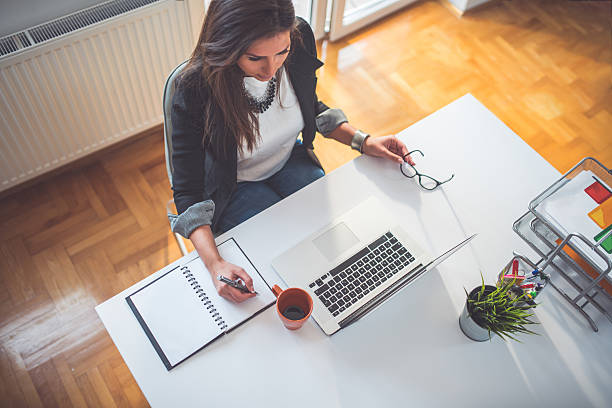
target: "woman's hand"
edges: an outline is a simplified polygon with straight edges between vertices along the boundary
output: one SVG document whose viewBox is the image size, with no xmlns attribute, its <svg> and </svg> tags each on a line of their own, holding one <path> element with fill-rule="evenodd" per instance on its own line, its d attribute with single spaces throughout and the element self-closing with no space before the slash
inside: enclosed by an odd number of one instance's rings
<svg viewBox="0 0 612 408">
<path fill-rule="evenodd" d="M 241 279 L 250 291 L 254 292 L 253 282 L 250 276 L 240 267 L 222 259 L 209 266 L 210 274 L 218 294 L 224 298 L 234 302 L 239 303 L 256 295 L 253 293 L 245 293 L 229 285 L 218 280 L 218 276 L 221 275 L 226 277 L 232 280 Z"/>
<path fill-rule="evenodd" d="M 214 285 L 219 295 L 231 301 L 238 303 L 256 295 L 253 293 L 245 293 L 237 289 L 218 280 L 218 276 L 221 275 L 232 280 L 241 279 L 250 291 L 254 293 L 253 282 L 250 276 L 240 267 L 225 261 L 219 254 L 210 225 L 202 225 L 194 230 L 189 237 L 197 251 L 209 271 Z"/>
<path fill-rule="evenodd" d="M 408 150 L 402 141 L 391 135 L 374 138 L 370 136 L 365 139 L 362 148 L 363 153 L 370 156 L 386 158 L 401 164 L 405 161 L 413 165 L 415 165 L 410 156 L 405 156 L 408 154 Z"/>
</svg>

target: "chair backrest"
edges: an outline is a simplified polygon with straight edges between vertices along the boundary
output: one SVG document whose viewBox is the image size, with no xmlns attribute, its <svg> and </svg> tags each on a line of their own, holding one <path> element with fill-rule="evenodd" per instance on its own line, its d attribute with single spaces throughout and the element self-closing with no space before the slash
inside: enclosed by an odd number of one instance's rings
<svg viewBox="0 0 612 408">
<path fill-rule="evenodd" d="M 184 68 L 188 61 L 184 61 L 174 69 L 167 79 L 164 89 L 163 98 L 164 129 L 164 141 L 166 165 L 170 185 L 172 188 L 172 181 L 173 167 L 171 157 L 172 159 L 172 123 L 171 116 L 172 102 L 175 90 L 175 80 Z"/>
</svg>

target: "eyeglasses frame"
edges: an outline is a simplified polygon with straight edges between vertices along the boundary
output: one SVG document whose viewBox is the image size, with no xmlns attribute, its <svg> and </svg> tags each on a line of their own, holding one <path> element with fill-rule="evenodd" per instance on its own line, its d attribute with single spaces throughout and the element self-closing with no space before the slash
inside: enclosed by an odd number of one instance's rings
<svg viewBox="0 0 612 408">
<path fill-rule="evenodd" d="M 409 163 L 405 158 L 412 154 L 416 152 L 420 153 L 423 158 L 425 153 L 417 149 L 416 149 L 409 152 L 402 157 L 404 161 L 400 166 L 400 170 L 402 174 L 406 177 L 411 178 L 418 176 L 418 181 L 420 186 L 426 190 L 432 191 L 439 187 L 439 186 L 448 182 L 454 178 L 454 173 L 446 180 L 442 182 L 428 175 L 419 172 L 416 167 Z M 436 183 L 433 188 L 429 188 L 423 185 L 421 177 L 426 177 L 432 180 Z M 408 165 L 414 170 L 415 174 L 411 176 L 406 174 L 403 170 L 403 166 L 404 164 Z"/>
</svg>

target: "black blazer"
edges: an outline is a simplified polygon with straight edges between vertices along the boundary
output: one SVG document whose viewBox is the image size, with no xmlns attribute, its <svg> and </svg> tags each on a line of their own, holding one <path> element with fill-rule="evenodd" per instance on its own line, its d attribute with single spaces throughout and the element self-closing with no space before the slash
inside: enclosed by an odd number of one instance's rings
<svg viewBox="0 0 612 408">
<path fill-rule="evenodd" d="M 173 126 L 172 135 L 173 192 L 175 202 L 179 215 L 196 203 L 211 200 L 215 203 L 215 209 L 211 224 L 213 231 L 237 183 L 237 146 L 233 149 L 236 153 L 226 157 L 222 157 L 211 149 L 202 146 L 202 139 L 204 128 L 204 108 L 210 96 L 210 91 L 205 85 L 198 89 L 182 87 L 179 79 L 173 99 L 171 117 Z M 315 71 L 324 64 L 317 58 L 316 44 L 313 33 L 309 25 L 302 19 L 298 18 L 298 30 L 302 40 L 302 45 L 297 41 L 292 42 L 292 50 L 287 67 L 288 73 L 300 106 L 304 121 L 302 136 L 305 147 L 312 148 L 316 130 L 315 117 L 329 108 L 316 97 L 316 78 Z M 219 123 L 214 127 L 216 132 L 223 132 L 223 124 L 213 119 L 213 123 Z M 221 112 L 214 112 L 221 119 Z"/>
</svg>

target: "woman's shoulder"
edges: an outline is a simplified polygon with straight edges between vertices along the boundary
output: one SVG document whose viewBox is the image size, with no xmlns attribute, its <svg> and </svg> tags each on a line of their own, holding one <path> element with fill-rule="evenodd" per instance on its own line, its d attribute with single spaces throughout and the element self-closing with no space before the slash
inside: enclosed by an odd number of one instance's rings
<svg viewBox="0 0 612 408">
<path fill-rule="evenodd" d="M 188 63 L 183 70 L 177 77 L 175 81 L 175 90 L 174 99 L 181 99 L 187 101 L 189 106 L 194 106 L 194 104 L 203 104 L 209 96 L 209 90 L 201 74 L 201 68 L 194 64 Z"/>
<path fill-rule="evenodd" d="M 296 17 L 297 23 L 297 30 L 301 39 L 301 41 L 305 49 L 313 56 L 316 49 L 316 44 L 314 36 L 312 29 L 307 21 L 300 17 Z"/>
<path fill-rule="evenodd" d="M 301 34 L 308 33 L 312 36 L 314 37 L 314 35 L 312 29 L 309 24 L 304 18 L 297 16 L 296 15 L 297 27 Z"/>
</svg>

